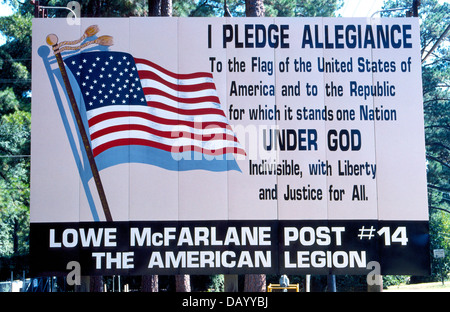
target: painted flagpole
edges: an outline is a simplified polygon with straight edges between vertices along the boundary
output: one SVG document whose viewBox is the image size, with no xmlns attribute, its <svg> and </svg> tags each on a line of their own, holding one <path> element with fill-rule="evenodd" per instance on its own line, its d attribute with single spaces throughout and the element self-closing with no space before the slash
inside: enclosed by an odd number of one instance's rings
<svg viewBox="0 0 450 312">
<path fill-rule="evenodd" d="M 61 54 L 61 51 L 68 50 L 77 50 L 95 42 L 102 45 L 112 45 L 112 38 L 109 36 L 102 36 L 97 39 L 77 47 L 62 47 L 63 45 L 70 44 L 77 44 L 86 38 L 92 36 L 98 32 L 98 26 L 90 26 L 85 32 L 83 36 L 78 40 L 70 42 L 62 42 L 58 45 L 58 37 L 53 34 L 48 35 L 46 39 L 47 44 L 51 45 L 58 64 L 71 105 L 83 143 L 89 162 L 92 173 L 100 199 L 103 209 L 106 221 L 113 221 L 100 176 L 87 135 L 81 117 L 73 91 L 70 84 L 69 80 Z"/>
</svg>

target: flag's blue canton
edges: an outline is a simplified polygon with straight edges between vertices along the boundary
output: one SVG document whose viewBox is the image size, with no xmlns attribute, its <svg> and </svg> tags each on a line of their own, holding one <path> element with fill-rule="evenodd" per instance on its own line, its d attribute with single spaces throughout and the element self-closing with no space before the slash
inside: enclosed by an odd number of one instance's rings
<svg viewBox="0 0 450 312">
<path fill-rule="evenodd" d="M 86 110 L 97 108 L 108 105 L 147 105 L 133 57 L 130 54 L 118 52 L 90 52 L 68 58 L 64 61 L 78 81 L 85 102 Z"/>
</svg>

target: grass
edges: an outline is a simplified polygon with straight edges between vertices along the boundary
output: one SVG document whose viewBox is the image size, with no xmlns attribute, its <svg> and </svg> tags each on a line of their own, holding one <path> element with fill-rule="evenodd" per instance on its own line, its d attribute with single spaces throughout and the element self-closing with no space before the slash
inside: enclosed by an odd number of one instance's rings
<svg viewBox="0 0 450 312">
<path fill-rule="evenodd" d="M 440 282 L 427 283 L 415 284 L 411 284 L 407 285 L 403 284 L 396 286 L 389 286 L 387 290 L 383 290 L 383 291 L 390 292 L 396 292 L 394 291 L 403 292 L 450 292 L 450 282 L 446 281 L 444 285 Z"/>
</svg>

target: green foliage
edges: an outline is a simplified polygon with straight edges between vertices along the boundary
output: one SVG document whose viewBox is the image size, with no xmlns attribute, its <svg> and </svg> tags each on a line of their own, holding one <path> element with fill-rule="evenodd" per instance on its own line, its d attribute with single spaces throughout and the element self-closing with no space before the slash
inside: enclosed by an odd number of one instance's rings
<svg viewBox="0 0 450 312">
<path fill-rule="evenodd" d="M 11 16 L 0 18 L 0 30 L 7 38 L 7 42 L 0 47 L 0 64 L 1 68 L 0 77 L 0 257 L 9 256 L 28 253 L 29 219 L 29 193 L 30 143 L 31 103 L 30 99 L 31 89 L 31 13 L 19 11 Z M 14 6 L 18 9 L 20 5 L 17 1 Z"/>
<path fill-rule="evenodd" d="M 18 110 L 13 113 L 3 116 L 0 122 L 0 136 L 2 139 L 0 142 L 0 149 L 3 153 L 2 156 L 9 160 L 9 156 L 22 155 L 29 155 L 30 127 L 30 113 L 28 112 Z M 7 162 L 11 164 L 11 161 L 4 161 Z"/>
<path fill-rule="evenodd" d="M 386 288 L 390 286 L 397 286 L 401 284 L 407 284 L 409 281 L 409 276 L 399 275 L 389 275 L 387 276 L 383 276 L 383 288 Z"/>
<path fill-rule="evenodd" d="M 450 213 L 442 211 L 437 211 L 432 214 L 430 218 L 430 250 L 432 262 L 432 274 L 433 280 L 440 280 L 446 277 L 450 274 Z M 445 258 L 434 258 L 433 253 L 433 249 L 444 249 L 445 253 Z"/>
<path fill-rule="evenodd" d="M 16 13 L 10 16 L 4 17 L 0 20 L 0 28 L 4 36 L 8 37 L 10 41 L 16 41 L 17 44 L 25 45 L 31 43 L 31 39 L 29 35 L 31 28 L 31 13 L 28 13 L 22 16 L 20 13 Z"/>
<path fill-rule="evenodd" d="M 223 292 L 224 290 L 224 275 L 213 275 L 211 276 L 210 277 L 210 283 L 208 289 L 209 291 L 216 292 Z"/>
<path fill-rule="evenodd" d="M 30 100 L 29 96 L 31 88 L 31 19 L 32 17 L 30 13 L 23 15 L 16 13 L 11 16 L 0 18 L 0 32 L 7 37 L 7 43 L 0 47 L 0 64 L 1 68 L 0 77 L 0 91 L 8 90 L 12 90 L 19 104 L 18 108 L 25 110 L 30 111 Z M 0 112 L 4 108 L 0 106 Z M 2 94 L 2 100 L 4 99 Z"/>
<path fill-rule="evenodd" d="M 0 234 L 0 255 L 5 255 L 22 254 L 28 252 L 29 218 L 29 175 L 30 163 L 29 159 L 30 127 L 31 116 L 29 112 L 17 110 L 15 112 L 2 116 L 0 123 Z"/>
<path fill-rule="evenodd" d="M 20 108 L 20 104 L 15 95 L 12 87 L 6 87 L 6 89 L 0 91 L 0 116 L 3 116 L 11 113 Z"/>
<path fill-rule="evenodd" d="M 11 272 L 13 272 L 13 279 L 22 279 L 23 271 L 29 271 L 29 258 L 25 255 L 16 255 L 9 256 L 0 256 L 0 281 L 10 280 L 11 276 Z"/>
<path fill-rule="evenodd" d="M 444 248 L 449 255 L 450 228 L 449 224 L 450 216 L 450 96 L 450 42 L 448 34 L 422 64 L 423 95 L 427 166 L 428 200 L 430 210 L 430 253 L 433 249 Z M 450 3 L 446 3 L 436 0 L 422 0 L 419 9 L 419 16 L 421 35 L 422 59 L 424 59 L 446 29 L 450 23 Z M 433 280 L 439 280 L 441 273 L 448 274 L 450 265 L 448 256 L 444 259 L 434 259 L 431 253 L 432 265 L 432 276 Z M 403 7 L 410 7 L 412 2 L 404 0 L 386 1 L 383 9 Z M 383 14 L 387 16 L 404 16 L 406 11 L 398 11 Z"/>
</svg>

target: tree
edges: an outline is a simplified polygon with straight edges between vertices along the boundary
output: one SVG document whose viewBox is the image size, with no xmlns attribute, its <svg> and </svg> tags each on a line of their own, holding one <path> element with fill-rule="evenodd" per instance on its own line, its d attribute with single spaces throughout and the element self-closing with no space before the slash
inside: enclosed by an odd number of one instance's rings
<svg viewBox="0 0 450 312">
<path fill-rule="evenodd" d="M 434 249 L 444 249 L 445 258 L 436 258 L 432 257 L 432 266 L 431 275 L 434 280 L 439 279 L 443 282 L 450 272 L 450 227 L 450 213 L 443 211 L 435 211 L 430 217 L 430 242 L 432 253 Z"/>
<path fill-rule="evenodd" d="M 30 100 L 31 82 L 30 78 L 31 62 L 31 15 L 15 13 L 11 16 L 0 18 L 0 31 L 7 37 L 7 42 L 0 47 L 0 184 L 0 257 L 28 254 L 29 216 L 29 188 L 30 148 Z"/>
<path fill-rule="evenodd" d="M 244 287 L 244 291 L 249 292 L 266 292 L 266 274 L 246 274 L 245 277 Z M 245 8 L 246 16 L 253 17 L 263 17 L 265 12 L 264 5 L 264 0 L 245 0 Z"/>
<path fill-rule="evenodd" d="M 143 275 L 141 281 L 141 291 L 144 292 L 158 292 L 159 290 L 159 280 L 158 275 Z"/>
<path fill-rule="evenodd" d="M 148 16 L 172 16 L 172 0 L 148 0 Z M 141 285 L 141 290 L 145 292 L 158 292 L 159 289 L 158 284 L 158 275 L 143 275 Z M 178 286 L 178 278 L 177 280 L 177 288 Z"/>
<path fill-rule="evenodd" d="M 448 225 L 450 214 L 450 131 L 450 55 L 448 35 L 441 44 L 426 60 L 423 64 L 423 86 L 426 146 L 428 193 L 430 212 L 430 250 L 444 248 L 448 256 L 444 259 L 432 259 L 432 276 L 438 277 L 449 272 L 449 243 L 450 229 Z M 422 47 L 422 59 L 426 56 L 431 48 L 444 33 L 450 22 L 450 7 L 449 3 L 440 4 L 436 1 L 423 1 L 419 12 L 424 17 L 421 27 Z M 421 11 L 426 9 L 432 10 L 426 15 Z"/>
<path fill-rule="evenodd" d="M 246 0 L 245 3 L 245 12 L 247 17 L 264 17 L 265 10 L 264 5 L 264 1 L 262 0 Z"/>
<path fill-rule="evenodd" d="M 140 16 L 146 15 L 146 1 L 144 0 L 133 1 L 121 0 L 111 0 L 107 1 L 97 0 L 79 0 L 77 1 L 80 5 L 81 17 L 117 17 Z M 41 0 L 39 4 L 42 6 L 53 7 L 66 7 L 68 1 L 55 0 L 43 1 Z M 46 11 L 48 17 L 67 17 L 68 11 L 66 10 L 47 8 Z M 21 6 L 29 7 L 29 1 L 27 1 Z M 34 8 L 32 10 L 27 12 L 33 12 Z"/>
<path fill-rule="evenodd" d="M 172 16 L 172 1 L 170 0 L 149 0 L 148 3 L 148 15 L 151 16 Z"/>
<path fill-rule="evenodd" d="M 176 287 L 176 291 L 179 292 L 191 292 L 190 277 L 190 275 L 184 274 L 180 275 L 176 275 L 175 277 Z"/>
<path fill-rule="evenodd" d="M 148 11 L 150 16 L 172 16 L 172 0 L 149 0 L 148 5 L 149 3 Z M 175 275 L 176 287 L 176 292 L 191 292 L 190 281 L 190 276 L 186 274 L 181 275 Z M 153 280 L 156 279 L 157 281 L 157 275 L 152 275 L 154 276 L 149 279 L 153 279 L 152 284 L 153 286 L 157 283 Z"/>
<path fill-rule="evenodd" d="M 420 32 L 422 63 L 423 94 L 425 131 L 425 136 L 427 167 L 428 199 L 430 218 L 430 249 L 443 248 L 449 253 L 448 237 L 450 233 L 448 223 L 450 211 L 450 137 L 449 133 L 450 129 L 450 53 L 448 31 L 450 20 L 450 3 L 442 3 L 437 0 L 421 0 L 418 12 L 420 24 Z M 383 9 L 398 8 L 411 8 L 412 1 L 386 1 Z M 433 259 L 432 273 L 435 277 L 440 274 L 441 269 L 437 270 L 435 266 L 440 265 L 437 261 Z M 405 11 L 383 13 L 387 16 L 405 16 Z M 448 255 L 444 267 L 448 270 Z"/>
<path fill-rule="evenodd" d="M 341 8 L 343 4 L 343 0 L 266 0 L 262 1 L 227 0 L 226 5 L 232 17 L 255 16 L 282 17 L 305 16 L 311 17 L 318 16 L 335 16 L 337 10 Z M 173 16 L 216 16 L 220 17 L 225 15 L 224 1 L 214 0 L 203 0 L 198 1 L 188 0 L 174 0 L 173 5 Z"/>
<path fill-rule="evenodd" d="M 301 1 L 290 1 L 286 0 L 282 1 L 270 0 L 266 0 L 269 7 L 270 14 L 276 16 L 332 16 L 336 10 L 338 10 L 342 5 L 342 1 L 323 1 L 319 0 Z M 264 292 L 266 289 L 266 278 L 265 274 L 245 274 L 244 291 L 251 292 Z M 245 0 L 245 10 L 246 16 L 259 17 L 265 16 L 265 2 L 262 0 Z"/>
</svg>

